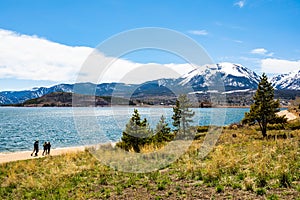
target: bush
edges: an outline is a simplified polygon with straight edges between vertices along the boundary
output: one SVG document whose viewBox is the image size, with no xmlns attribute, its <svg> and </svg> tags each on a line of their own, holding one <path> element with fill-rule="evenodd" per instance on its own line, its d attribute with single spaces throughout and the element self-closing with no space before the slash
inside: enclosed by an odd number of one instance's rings
<svg viewBox="0 0 300 200">
<path fill-rule="evenodd" d="M 242 189 L 242 185 L 238 183 L 232 183 L 231 187 L 234 189 L 240 189 L 241 190 Z"/>
<path fill-rule="evenodd" d="M 288 129 L 292 130 L 296 130 L 300 129 L 300 121 L 296 121 L 296 122 L 289 123 L 287 127 L 288 127 Z"/>
<path fill-rule="evenodd" d="M 223 192 L 224 190 L 224 186 L 220 185 L 219 184 L 216 188 L 216 192 L 219 193 Z"/>
<path fill-rule="evenodd" d="M 267 178 L 264 176 L 259 176 L 259 177 L 256 181 L 256 185 L 259 187 L 265 187 L 267 184 Z"/>
<path fill-rule="evenodd" d="M 197 133 L 203 133 L 208 132 L 209 126 L 198 126 L 197 129 Z"/>
<path fill-rule="evenodd" d="M 261 196 L 265 194 L 266 194 L 266 190 L 263 188 L 258 188 L 256 191 L 257 196 L 258 195 L 262 195 Z"/>
<path fill-rule="evenodd" d="M 291 187 L 291 182 L 292 182 L 290 174 L 286 173 L 282 173 L 279 178 L 280 187 L 284 187 L 286 188 Z"/>
<path fill-rule="evenodd" d="M 268 198 L 267 196 L 267 200 L 279 200 L 279 197 L 275 194 L 270 195 Z"/>
<path fill-rule="evenodd" d="M 270 130 L 285 130 L 285 125 L 283 124 L 271 124 L 269 125 L 268 125 L 267 129 Z"/>
</svg>

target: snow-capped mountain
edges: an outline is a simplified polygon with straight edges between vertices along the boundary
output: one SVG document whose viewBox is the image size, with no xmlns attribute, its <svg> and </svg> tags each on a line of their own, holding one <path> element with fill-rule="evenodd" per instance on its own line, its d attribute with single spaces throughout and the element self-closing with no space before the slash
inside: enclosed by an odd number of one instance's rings
<svg viewBox="0 0 300 200">
<path fill-rule="evenodd" d="M 251 89 L 256 89 L 258 83 L 260 79 L 258 75 L 254 72 L 239 64 L 228 63 L 227 61 L 223 63 L 213 64 L 209 65 L 205 65 L 195 69 L 182 77 L 183 80 L 179 83 L 182 85 L 188 85 L 192 86 L 196 90 L 204 90 L 210 88 L 220 87 L 223 85 L 226 91 L 236 90 Z"/>
<path fill-rule="evenodd" d="M 55 92 L 72 92 L 73 90 L 73 85 L 71 84 L 60 84 L 49 88 L 44 87 L 36 88 L 31 89 L 33 90 L 15 91 L 8 91 L 0 92 L 0 104 L 12 104 L 21 103 L 27 100 L 37 98 L 50 93 Z"/>
<path fill-rule="evenodd" d="M 164 97 L 174 97 L 174 94 L 187 93 L 200 93 L 198 94 L 209 92 L 221 92 L 225 94 L 231 94 L 241 92 L 250 92 L 256 90 L 260 77 L 254 72 L 239 64 L 223 62 L 217 64 L 205 65 L 195 69 L 179 78 L 175 79 L 162 79 L 150 81 L 140 84 L 109 83 L 95 84 L 90 83 L 66 84 L 60 84 L 47 88 L 45 87 L 35 88 L 31 90 L 17 91 L 10 91 L 0 92 L 0 104 L 13 104 L 22 103 L 27 100 L 37 98 L 50 93 L 57 92 L 67 92 L 83 94 L 95 94 L 98 96 L 116 96 L 126 98 L 142 98 L 163 96 Z M 292 90 L 300 90 L 300 71 L 296 72 L 277 76 L 271 79 L 272 82 L 277 91 Z"/>
<path fill-rule="evenodd" d="M 297 90 L 300 90 L 300 69 L 299 71 L 291 72 L 287 74 L 283 74 L 276 76 L 271 79 L 271 81 L 273 84 L 274 88 L 279 89 Z"/>
</svg>

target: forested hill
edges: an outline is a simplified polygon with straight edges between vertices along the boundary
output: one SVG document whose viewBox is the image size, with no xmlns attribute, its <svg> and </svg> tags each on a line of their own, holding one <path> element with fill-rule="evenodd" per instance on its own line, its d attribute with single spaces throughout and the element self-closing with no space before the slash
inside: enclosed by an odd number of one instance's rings
<svg viewBox="0 0 300 200">
<path fill-rule="evenodd" d="M 52 92 L 54 93 L 47 94 L 41 97 L 28 100 L 22 103 L 18 104 L 11 104 L 10 106 L 31 107 L 71 107 L 72 103 L 73 93 L 65 92 Z M 76 95 L 77 99 L 80 99 L 80 105 L 76 105 L 79 106 L 88 106 L 92 105 L 99 106 L 108 106 L 112 104 L 113 101 L 115 105 L 135 105 L 133 102 L 125 99 L 119 98 L 114 98 L 110 97 L 102 96 L 103 97 L 98 96 L 94 97 L 95 96 L 80 95 Z M 94 102 L 95 104 L 92 103 Z"/>
</svg>

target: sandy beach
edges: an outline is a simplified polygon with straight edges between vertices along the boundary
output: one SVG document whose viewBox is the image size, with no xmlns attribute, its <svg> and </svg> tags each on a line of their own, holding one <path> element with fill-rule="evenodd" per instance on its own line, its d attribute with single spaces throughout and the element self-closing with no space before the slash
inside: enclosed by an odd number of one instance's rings
<svg viewBox="0 0 300 200">
<path fill-rule="evenodd" d="M 31 156 L 32 151 L 13 152 L 11 153 L 0 153 L 0 163 L 4 163 L 13 161 L 22 160 L 32 159 L 44 157 L 46 156 L 42 156 L 43 149 L 41 152 L 40 150 L 37 157 Z M 86 147 L 82 146 L 78 146 L 80 147 L 71 147 L 63 148 L 51 149 L 50 155 L 53 156 L 60 155 L 62 154 L 75 152 L 84 151 Z"/>
<path fill-rule="evenodd" d="M 287 110 L 284 110 L 277 113 L 278 116 L 284 116 L 284 114 L 287 119 L 287 121 L 289 121 L 294 120 L 298 118 L 295 114 L 292 113 Z"/>
</svg>

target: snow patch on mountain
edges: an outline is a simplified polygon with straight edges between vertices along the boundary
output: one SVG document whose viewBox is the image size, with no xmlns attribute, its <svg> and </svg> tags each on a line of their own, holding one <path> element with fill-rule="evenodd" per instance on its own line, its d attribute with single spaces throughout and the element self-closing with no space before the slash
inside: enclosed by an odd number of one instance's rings
<svg viewBox="0 0 300 200">
<path fill-rule="evenodd" d="M 222 92 L 222 94 L 229 94 L 238 93 L 251 92 L 255 92 L 255 90 L 247 89 L 243 89 L 245 90 L 236 90 L 230 91 Z"/>
<path fill-rule="evenodd" d="M 259 76 L 254 72 L 239 64 L 235 64 L 226 62 L 222 62 L 224 63 L 213 64 L 201 66 L 182 76 L 183 80 L 179 84 L 184 85 L 190 84 L 194 87 L 209 87 L 213 84 L 216 77 L 221 77 L 225 87 L 236 87 L 236 89 L 240 89 L 248 87 L 251 88 L 255 88 L 260 80 Z"/>
<path fill-rule="evenodd" d="M 282 74 L 274 77 L 270 80 L 273 85 L 274 88 L 279 89 L 299 90 L 300 90 L 300 70 L 298 71 L 291 72 L 287 74 Z"/>
</svg>

